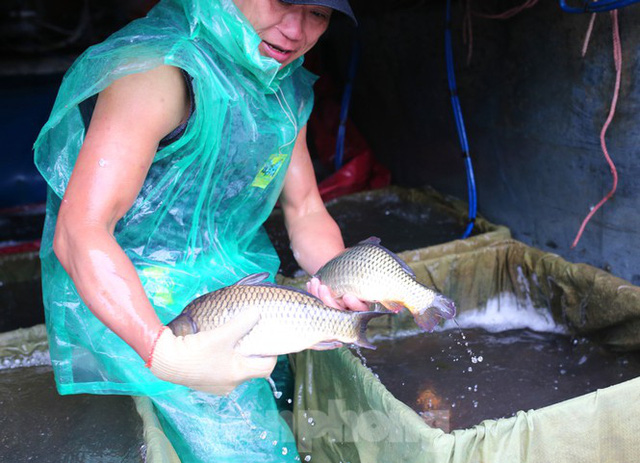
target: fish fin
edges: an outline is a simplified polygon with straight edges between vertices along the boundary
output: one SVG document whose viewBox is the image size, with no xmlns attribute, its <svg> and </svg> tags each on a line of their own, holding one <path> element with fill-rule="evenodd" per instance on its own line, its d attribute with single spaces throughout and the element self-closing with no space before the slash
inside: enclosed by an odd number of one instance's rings
<svg viewBox="0 0 640 463">
<path fill-rule="evenodd" d="M 384 305 L 379 302 L 375 301 L 373 302 L 369 302 L 365 301 L 369 307 L 369 311 L 383 312 L 384 313 L 388 312 L 388 310 Z"/>
<path fill-rule="evenodd" d="M 379 301 L 379 305 L 380 304 L 390 311 L 396 313 L 400 312 L 401 310 L 405 308 L 404 304 L 398 301 Z"/>
<path fill-rule="evenodd" d="M 366 336 L 366 330 L 369 323 L 372 319 L 385 315 L 389 315 L 389 313 L 381 312 L 370 312 L 359 312 L 355 315 L 359 320 L 359 326 L 357 338 L 354 344 L 358 346 L 367 348 L 375 350 L 376 346 L 370 343 Z"/>
<path fill-rule="evenodd" d="M 315 350 L 329 350 L 341 347 L 343 346 L 343 343 L 337 340 L 330 340 L 326 341 L 323 341 L 316 344 L 311 347 L 310 348 L 310 349 Z"/>
<path fill-rule="evenodd" d="M 266 280 L 269 276 L 269 272 L 262 272 L 260 273 L 256 273 L 248 275 L 237 282 L 233 285 L 241 286 L 242 285 L 248 286 L 252 286 L 260 284 L 269 284 L 263 280 Z"/>
<path fill-rule="evenodd" d="M 357 245 L 372 245 L 380 248 L 389 254 L 401 267 L 404 271 L 410 275 L 411 275 L 415 280 L 416 276 L 414 272 L 407 263 L 400 258 L 396 254 L 380 244 L 381 240 L 376 237 L 371 237 L 367 239 L 362 241 Z"/>
<path fill-rule="evenodd" d="M 381 247 L 390 254 L 393 259 L 400 265 L 402 269 L 414 279 L 416 279 L 416 276 L 414 272 L 409 265 L 394 253 L 386 248 L 383 247 L 383 246 L 379 246 Z"/>
<path fill-rule="evenodd" d="M 359 241 L 358 245 L 363 245 L 367 244 L 372 245 L 380 245 L 381 239 L 377 237 L 373 236 L 370 237 L 360 242 Z"/>
<path fill-rule="evenodd" d="M 424 312 L 420 313 L 414 313 L 414 319 L 417 325 L 425 331 L 432 332 L 438 324 L 442 317 L 439 314 L 436 309 L 428 308 Z"/>
</svg>

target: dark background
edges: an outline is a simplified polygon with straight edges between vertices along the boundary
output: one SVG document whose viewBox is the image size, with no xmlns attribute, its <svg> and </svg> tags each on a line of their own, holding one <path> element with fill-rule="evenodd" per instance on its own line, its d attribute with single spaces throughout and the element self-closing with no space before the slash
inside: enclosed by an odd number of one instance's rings
<svg viewBox="0 0 640 463">
<path fill-rule="evenodd" d="M 600 149 L 599 134 L 607 116 L 613 93 L 615 75 L 610 14 L 604 13 L 597 16 L 586 57 L 580 53 L 591 15 L 564 13 L 555 1 L 543 1 L 505 21 L 472 16 L 472 56 L 467 64 L 469 49 L 463 41 L 462 26 L 466 2 L 453 1 L 452 20 L 456 77 L 476 176 L 479 212 L 493 222 L 508 226 L 516 239 L 576 262 L 586 262 L 640 285 L 638 238 L 640 194 L 640 92 L 638 88 L 640 61 L 640 3 L 619 11 L 623 57 L 622 82 L 616 114 L 607 134 L 607 146 L 620 174 L 617 194 L 592 218 L 576 250 L 569 249 L 584 216 L 611 187 L 611 174 Z M 361 50 L 350 111 L 352 121 L 368 141 L 377 159 L 391 170 L 393 184 L 405 186 L 431 185 L 440 191 L 466 200 L 466 176 L 456 133 L 447 84 L 444 53 L 445 1 L 411 1 L 351 0 L 361 25 L 356 32 L 345 19 L 337 16 L 308 61 L 313 70 L 335 81 L 339 89 L 344 84 L 354 39 L 359 40 Z M 0 179 L 0 209 L 44 201 L 45 187 L 33 165 L 31 146 L 48 115 L 63 73 L 82 50 L 147 11 L 154 1 L 60 0 L 4 0 L 0 5 L 0 132 L 4 171 Z M 514 1 L 473 1 L 471 10 L 498 13 L 523 3 Z"/>
</svg>

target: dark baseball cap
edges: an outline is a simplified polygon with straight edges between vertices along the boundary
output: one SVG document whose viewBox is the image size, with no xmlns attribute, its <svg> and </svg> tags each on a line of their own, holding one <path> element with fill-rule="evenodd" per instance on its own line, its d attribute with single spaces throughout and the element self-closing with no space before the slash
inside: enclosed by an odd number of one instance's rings
<svg viewBox="0 0 640 463">
<path fill-rule="evenodd" d="M 325 6 L 341 12 L 351 18 L 355 25 L 357 25 L 357 21 L 353 12 L 351 8 L 348 0 L 283 0 L 284 2 L 293 4 L 312 5 L 316 5 Z"/>
</svg>

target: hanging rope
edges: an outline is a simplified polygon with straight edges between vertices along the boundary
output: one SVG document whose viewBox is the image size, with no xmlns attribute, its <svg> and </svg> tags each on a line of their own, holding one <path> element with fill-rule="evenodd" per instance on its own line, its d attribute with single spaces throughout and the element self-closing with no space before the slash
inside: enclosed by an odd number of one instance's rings
<svg viewBox="0 0 640 463">
<path fill-rule="evenodd" d="M 538 0 L 527 0 L 524 4 L 512 8 L 503 12 L 504 13 L 493 14 L 483 13 L 472 10 L 472 0 L 467 0 L 465 4 L 465 14 L 463 20 L 463 41 L 468 47 L 466 64 L 470 65 L 473 49 L 473 26 L 472 15 L 488 19 L 496 19 L 501 20 L 508 19 L 527 9 L 531 8 L 537 4 Z"/>
<path fill-rule="evenodd" d="M 606 146 L 605 135 L 608 128 L 614 116 L 620 89 L 622 62 L 622 57 L 621 46 L 618 23 L 618 10 L 610 11 L 612 20 L 613 38 L 613 49 L 616 74 L 616 78 L 614 92 L 609 114 L 600 134 L 600 141 L 604 156 L 610 168 L 613 179 L 613 184 L 611 189 L 600 201 L 596 206 L 592 207 L 589 213 L 584 219 L 578 232 L 571 246 L 572 249 L 576 247 L 582 235 L 587 224 L 600 207 L 613 196 L 617 188 L 618 176 L 616 168 L 609 154 Z"/>
<path fill-rule="evenodd" d="M 537 4 L 538 0 L 527 0 L 523 5 L 517 6 L 498 14 L 490 14 L 477 12 L 473 12 L 474 15 L 480 17 L 491 19 L 508 19 L 516 15 L 522 11 L 529 8 L 533 7 Z"/>
<path fill-rule="evenodd" d="M 593 13 L 591 16 L 589 24 L 585 38 L 581 54 L 583 58 L 586 54 L 595 21 L 597 14 Z"/>
</svg>

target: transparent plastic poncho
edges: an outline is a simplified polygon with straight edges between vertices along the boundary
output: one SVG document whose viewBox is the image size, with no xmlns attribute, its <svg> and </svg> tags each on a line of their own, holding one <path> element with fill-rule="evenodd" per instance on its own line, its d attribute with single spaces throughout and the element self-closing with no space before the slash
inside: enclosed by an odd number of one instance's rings
<svg viewBox="0 0 640 463">
<path fill-rule="evenodd" d="M 166 323 L 179 313 L 190 300 L 204 293 L 232 283 L 250 273 L 267 271 L 274 275 L 280 262 L 261 225 L 277 202 L 298 131 L 305 124 L 312 106 L 314 76 L 302 68 L 300 59 L 281 70 L 278 62 L 258 54 L 259 37 L 231 0 L 173 0 L 160 2 L 145 18 L 137 20 L 102 43 L 87 50 L 67 72 L 51 115 L 35 145 L 35 163 L 48 184 L 47 214 L 41 249 L 44 301 L 58 387 L 61 394 L 84 392 L 146 394 L 164 391 L 172 385 L 155 379 L 143 366 L 143 361 L 122 341 L 93 316 L 80 299 L 73 284 L 51 250 L 57 212 L 86 131 L 78 105 L 120 77 L 166 64 L 182 68 L 193 78 L 195 108 L 182 138 L 157 152 L 140 194 L 114 231 L 117 240 L 136 267 L 146 291 L 161 320 Z"/>
<path fill-rule="evenodd" d="M 265 462 L 262 446 L 282 450 L 272 442 L 288 440 L 290 433 L 267 418 L 275 409 L 272 393 L 265 380 L 255 380 L 242 384 L 226 401 L 154 378 L 137 354 L 89 311 L 51 249 L 57 212 L 87 129 L 78 105 L 125 75 L 146 71 L 164 64 L 179 67 L 192 77 L 195 109 L 181 138 L 157 152 L 138 198 L 115 228 L 115 238 L 134 264 L 148 296 L 163 323 L 172 320 L 194 297 L 233 283 L 247 274 L 266 271 L 275 276 L 280 262 L 262 226 L 278 199 L 295 141 L 312 108 L 314 76 L 301 67 L 302 58 L 281 69 L 279 63 L 258 53 L 259 37 L 231 0 L 163 0 L 148 14 L 85 52 L 66 73 L 51 115 L 35 143 L 35 163 L 48 184 L 47 212 L 41 248 L 43 295 L 51 356 L 59 393 L 83 393 L 153 395 L 165 422 L 172 420 L 172 410 L 182 413 L 174 422 L 175 432 L 196 434 L 191 443 L 182 445 L 195 455 L 232 455 L 236 451 L 246 452 L 248 447 Z M 295 446 L 289 443 L 289 458 L 280 454 L 273 462 L 296 457 Z M 211 415 L 207 428 L 198 425 L 200 416 Z M 259 433 L 264 445 L 247 444 Z M 225 440 L 228 446 L 216 446 L 215 441 Z"/>
</svg>

